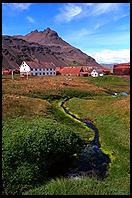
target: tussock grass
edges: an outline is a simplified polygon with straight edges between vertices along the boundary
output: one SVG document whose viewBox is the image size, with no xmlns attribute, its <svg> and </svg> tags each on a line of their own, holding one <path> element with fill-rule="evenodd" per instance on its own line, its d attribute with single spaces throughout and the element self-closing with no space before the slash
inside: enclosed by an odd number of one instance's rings
<svg viewBox="0 0 132 198">
<path fill-rule="evenodd" d="M 66 97 L 75 97 L 66 103 L 66 107 L 72 112 L 76 114 L 81 118 L 89 118 L 97 127 L 99 129 L 102 148 L 112 155 L 113 155 L 111 166 L 109 172 L 109 176 L 103 181 L 99 181 L 94 178 L 90 178 L 84 177 L 79 180 L 75 180 L 60 178 L 51 179 L 48 183 L 43 182 L 43 185 L 38 188 L 31 189 L 31 190 L 22 194 L 29 195 L 102 195 L 128 195 L 130 192 L 130 155 L 129 157 L 130 149 L 130 97 L 113 97 L 109 96 L 104 92 L 108 90 L 117 92 L 124 91 L 130 92 L 130 82 L 129 78 L 114 76 L 105 76 L 97 78 L 88 77 L 65 77 L 61 76 L 51 77 L 29 77 L 29 79 L 20 79 L 18 75 L 14 80 L 10 79 L 2 79 L 2 103 L 3 127 L 6 125 L 9 130 L 19 128 L 19 123 L 14 126 L 11 125 L 13 117 L 19 120 L 19 116 L 27 119 L 31 122 L 34 118 L 49 118 L 54 121 L 59 125 L 68 126 L 76 133 L 85 139 L 87 135 L 88 139 L 92 137 L 93 133 L 91 130 L 87 131 L 84 127 L 67 116 L 65 116 L 63 111 L 58 106 L 58 101 Z"/>
<path fill-rule="evenodd" d="M 98 93 L 103 91 L 103 89 L 98 87 L 92 83 L 89 82 L 89 83 L 83 79 L 75 77 L 70 78 L 68 77 L 57 76 L 55 77 L 32 77 L 27 80 L 28 79 L 13 79 L 15 80 L 9 79 L 2 79 L 2 90 L 4 94 L 17 94 L 23 95 L 34 92 L 41 92 L 46 93 L 48 90 L 48 93 L 56 94 L 61 90 L 62 90 L 66 88 L 72 88 L 73 90 L 88 91 L 96 92 Z"/>
<path fill-rule="evenodd" d="M 23 195 L 119 195 L 119 191 L 120 191 L 120 195 L 129 195 L 129 189 L 126 188 L 126 189 L 120 187 L 119 182 L 117 179 L 113 178 L 113 183 L 112 185 L 110 179 L 106 179 L 105 181 L 100 181 L 96 180 L 93 178 L 82 177 L 81 179 L 77 180 L 72 180 L 61 178 L 59 178 L 53 179 L 46 184 L 38 188 L 33 189 L 27 192 L 23 193 Z M 122 177 L 122 182 L 128 182 L 128 180 L 124 180 L 126 179 Z M 116 189 L 115 187 L 116 185 Z"/>
<path fill-rule="evenodd" d="M 18 95 L 14 95 L 4 94 L 2 100 L 2 111 L 3 119 L 15 117 L 22 116 L 29 118 L 33 116 L 38 116 L 49 117 L 52 115 L 50 115 L 48 110 L 51 106 L 51 105 L 48 101 L 39 99 L 35 99 L 24 96 Z"/>
<path fill-rule="evenodd" d="M 112 161 L 109 176 L 109 183 L 111 179 L 111 185 L 113 188 L 112 192 L 114 195 L 118 188 L 118 192 L 120 195 L 123 189 L 125 193 L 125 189 L 129 189 L 130 187 L 129 178 L 130 180 L 130 97 L 119 97 L 115 98 L 111 97 L 108 98 L 105 96 L 93 100 L 79 99 L 74 98 L 67 102 L 67 105 L 69 109 L 73 112 L 77 113 L 78 115 L 82 117 L 91 119 L 97 127 L 99 129 L 100 139 L 102 147 L 107 149 L 108 151 L 112 152 L 114 157 Z M 121 186 L 117 188 L 116 182 L 115 185 L 113 181 L 114 177 L 118 182 L 118 185 Z M 128 182 L 125 183 L 123 181 L 123 180 Z M 122 186 L 122 182 L 125 184 Z M 126 190 L 126 194 L 127 194 L 127 190 Z M 104 192 L 103 189 L 102 192 Z"/>
<path fill-rule="evenodd" d="M 91 77 L 85 78 L 83 79 L 87 80 L 87 81 L 92 83 L 100 88 L 102 87 L 103 88 L 108 90 L 117 92 L 124 91 L 130 92 L 130 77 L 126 77 L 126 78 L 122 76 L 107 76 L 106 74 L 106 76 L 95 78 Z"/>
</svg>

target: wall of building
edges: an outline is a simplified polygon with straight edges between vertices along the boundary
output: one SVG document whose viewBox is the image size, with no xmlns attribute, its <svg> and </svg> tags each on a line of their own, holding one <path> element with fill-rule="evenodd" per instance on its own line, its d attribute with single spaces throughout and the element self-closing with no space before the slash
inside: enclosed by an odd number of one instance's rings
<svg viewBox="0 0 132 198">
<path fill-rule="evenodd" d="M 42 69 L 44 68 L 37 69 L 33 68 L 32 70 L 31 68 L 31 75 L 36 76 L 36 75 L 39 76 L 43 76 L 54 75 L 52 76 L 56 75 L 56 73 L 55 69 L 49 68 Z"/>
<path fill-rule="evenodd" d="M 130 64 L 128 63 L 123 63 L 121 64 L 117 64 L 113 66 L 113 74 L 116 75 L 130 75 Z"/>
<path fill-rule="evenodd" d="M 20 66 L 20 73 L 28 73 L 26 72 L 30 73 L 31 72 L 30 68 L 25 62 L 24 60 L 23 62 Z"/>
<path fill-rule="evenodd" d="M 117 68 L 113 69 L 113 74 L 116 75 L 130 75 L 130 68 Z"/>
</svg>

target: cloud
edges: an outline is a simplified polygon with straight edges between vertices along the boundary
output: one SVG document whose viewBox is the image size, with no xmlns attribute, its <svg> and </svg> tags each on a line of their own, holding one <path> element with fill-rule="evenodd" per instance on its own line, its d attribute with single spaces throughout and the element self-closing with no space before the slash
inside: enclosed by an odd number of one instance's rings
<svg viewBox="0 0 132 198">
<path fill-rule="evenodd" d="M 91 15 L 96 16 L 103 15 L 101 14 L 106 14 L 110 12 L 112 12 L 116 10 L 117 11 L 119 9 L 120 5 L 120 3 L 96 3 L 95 5 L 94 3 L 92 10 L 91 11 Z"/>
<path fill-rule="evenodd" d="M 99 16 L 105 14 L 111 13 L 119 11 L 122 6 L 122 4 L 120 3 L 66 3 L 68 4 L 64 4 L 64 6 L 59 9 L 59 14 L 54 18 L 58 21 L 67 22 L 69 22 L 77 18 L 80 19 L 80 18 L 89 17 L 90 19 L 91 15 L 93 17 Z"/>
<path fill-rule="evenodd" d="M 35 21 L 31 16 L 27 16 L 27 20 L 31 23 L 35 23 Z"/>
<path fill-rule="evenodd" d="M 97 51 L 99 52 L 87 53 L 87 54 L 91 56 L 99 63 L 119 63 L 130 62 L 130 49 L 126 49 L 116 50 L 104 49 L 106 50 Z"/>
<path fill-rule="evenodd" d="M 71 3 L 67 3 L 67 5 L 66 3 L 62 9 L 60 9 L 60 13 L 54 18 L 58 21 L 62 21 L 65 20 L 63 21 L 68 22 L 70 21 L 77 16 L 82 12 L 82 8 L 76 4 Z"/>
<path fill-rule="evenodd" d="M 124 48 L 130 48 L 130 31 L 120 31 L 112 32 L 110 31 L 106 33 L 105 31 L 100 32 L 96 32 L 98 28 L 99 28 L 104 25 L 96 23 L 98 24 L 91 26 L 88 28 L 82 28 L 78 30 L 75 30 L 71 31 L 64 36 L 64 38 L 66 41 L 71 43 L 72 45 L 82 49 L 83 50 L 87 51 L 87 49 L 94 49 L 98 50 L 100 49 L 104 49 L 109 48 L 107 49 L 112 49 L 113 47 L 117 49 Z"/>
<path fill-rule="evenodd" d="M 9 6 L 13 9 L 21 10 L 25 10 L 29 9 L 29 7 L 33 4 L 31 3 L 8 3 Z"/>
<path fill-rule="evenodd" d="M 82 29 L 70 31 L 70 33 L 66 35 L 65 34 L 65 38 L 63 38 L 69 42 L 73 43 L 74 46 L 77 41 L 77 43 L 80 42 L 78 43 L 82 42 L 82 40 L 87 38 L 88 36 L 93 34 L 94 32 L 94 30 L 92 29 L 80 28 Z"/>
</svg>

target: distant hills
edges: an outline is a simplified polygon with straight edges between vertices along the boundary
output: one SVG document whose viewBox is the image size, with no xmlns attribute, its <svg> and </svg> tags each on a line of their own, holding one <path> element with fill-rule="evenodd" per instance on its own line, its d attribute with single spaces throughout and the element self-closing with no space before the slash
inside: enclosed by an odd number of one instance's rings
<svg viewBox="0 0 132 198">
<path fill-rule="evenodd" d="M 113 69 L 114 64 L 118 64 L 116 63 L 106 64 L 104 63 L 100 63 L 102 66 L 111 70 Z"/>
<path fill-rule="evenodd" d="M 96 67 L 101 67 L 101 65 L 96 62 L 95 59 L 82 52 L 81 50 L 74 47 L 65 41 L 60 37 L 59 37 L 58 33 L 54 31 L 49 28 L 48 28 L 43 31 L 39 31 L 35 30 L 24 36 L 20 35 L 12 36 L 2 36 L 2 67 L 5 68 L 18 68 L 23 60 L 34 61 L 41 61 L 52 62 L 57 66 L 75 66 L 77 65 L 81 66 L 82 65 Z"/>
</svg>

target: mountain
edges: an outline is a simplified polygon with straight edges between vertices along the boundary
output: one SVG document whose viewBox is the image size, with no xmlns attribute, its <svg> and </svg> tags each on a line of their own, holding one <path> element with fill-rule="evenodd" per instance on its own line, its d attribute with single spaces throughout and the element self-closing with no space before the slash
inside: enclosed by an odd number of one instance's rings
<svg viewBox="0 0 132 198">
<path fill-rule="evenodd" d="M 30 43 L 24 40 L 9 36 L 3 36 L 2 39 L 2 67 L 5 68 L 18 68 L 22 62 L 23 60 L 32 61 L 39 61 L 52 62 L 56 65 L 61 66 L 63 65 L 66 66 L 65 62 L 59 59 L 58 58 L 50 49 L 49 47 L 43 45 L 37 44 L 39 43 L 30 42 Z"/>
<path fill-rule="evenodd" d="M 112 63 L 108 64 L 104 63 L 100 63 L 103 67 L 107 68 L 112 71 L 113 71 L 113 68 L 114 64 L 116 64 L 116 63 Z"/>
<path fill-rule="evenodd" d="M 24 36 L 20 36 L 20 35 L 14 37 L 25 39 L 23 40 L 25 40 L 29 42 L 34 42 L 38 43 L 42 45 L 46 45 L 51 46 L 53 45 L 62 46 L 68 47 L 69 45 L 68 43 L 61 39 L 55 31 L 50 29 L 51 28 L 47 28 L 47 29 L 43 31 L 39 31 L 37 30 L 33 31 L 30 33 Z"/>
<path fill-rule="evenodd" d="M 47 30 L 41 31 L 35 30 L 24 36 L 20 35 L 12 36 L 2 36 L 2 57 L 3 55 L 2 63 L 2 67 L 7 68 L 18 68 L 23 60 L 36 61 L 41 61 L 52 62 L 57 66 L 62 66 L 81 65 L 97 67 L 102 67 L 95 60 L 95 59 L 82 52 L 81 50 L 76 48 L 69 44 L 61 38 L 59 37 L 58 33 L 54 31 L 49 28 L 45 29 Z"/>
</svg>

